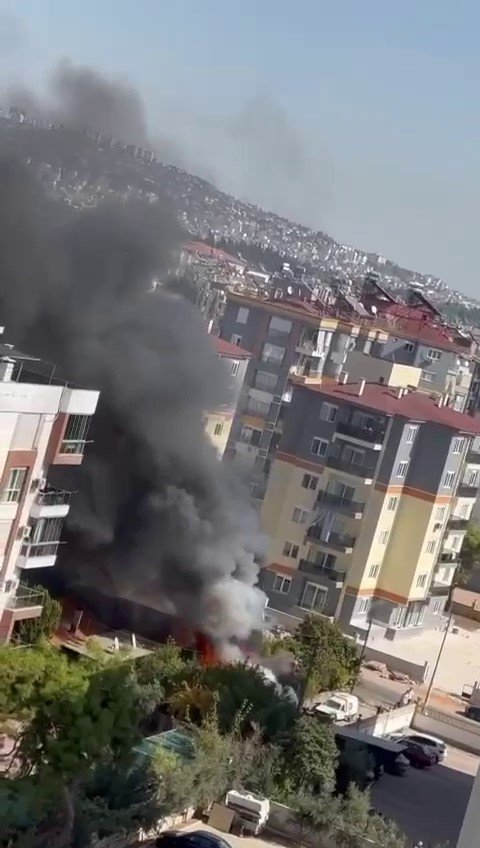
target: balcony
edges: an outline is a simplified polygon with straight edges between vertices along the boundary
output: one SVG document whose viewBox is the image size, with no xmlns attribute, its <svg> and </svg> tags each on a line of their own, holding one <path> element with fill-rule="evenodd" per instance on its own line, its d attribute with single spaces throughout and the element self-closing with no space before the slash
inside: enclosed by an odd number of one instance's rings
<svg viewBox="0 0 480 848">
<path fill-rule="evenodd" d="M 305 573 L 316 576 L 322 576 L 330 580 L 338 585 L 343 585 L 346 575 L 346 570 L 341 570 L 334 568 L 326 567 L 307 559 L 301 559 L 299 562 L 298 570 Z"/>
<path fill-rule="evenodd" d="M 23 545 L 17 563 L 17 567 L 28 569 L 50 567 L 55 565 L 57 555 L 61 542 L 59 541 L 46 541 L 44 542 L 28 543 Z"/>
<path fill-rule="evenodd" d="M 346 499 L 341 496 L 330 493 L 326 491 L 319 491 L 318 498 L 314 508 L 319 507 L 323 505 L 327 506 L 332 510 L 356 519 L 361 518 L 365 507 L 365 503 L 355 501 Z"/>
<path fill-rule="evenodd" d="M 442 552 L 437 559 L 437 565 L 449 565 L 457 567 L 459 563 L 459 552 L 457 551 Z"/>
<path fill-rule="evenodd" d="M 480 449 L 478 450 L 471 449 L 467 452 L 466 459 L 467 464 L 480 465 Z"/>
<path fill-rule="evenodd" d="M 478 490 L 478 484 L 471 485 L 464 483 L 460 483 L 457 488 L 455 495 L 457 497 L 472 498 L 476 498 Z"/>
<path fill-rule="evenodd" d="M 84 451 L 87 441 L 83 439 L 65 439 L 62 440 L 59 453 L 62 455 L 74 455 L 76 456 L 83 455 Z"/>
<path fill-rule="evenodd" d="M 355 537 L 349 535 L 332 532 L 328 533 L 328 538 L 322 538 L 322 528 L 315 525 L 313 525 L 307 529 L 306 538 L 323 546 L 339 552 L 348 554 L 352 553 L 355 542 Z"/>
<path fill-rule="evenodd" d="M 70 507 L 69 503 L 71 492 L 50 488 L 38 492 L 30 512 L 31 517 L 36 519 L 43 518 L 61 518 L 66 517 L 69 511 Z"/>
<path fill-rule="evenodd" d="M 331 456 L 326 459 L 326 465 L 331 468 L 365 479 L 373 479 L 375 472 L 375 466 L 369 466 L 349 461 L 339 457 Z"/>
<path fill-rule="evenodd" d="M 448 530 L 466 530 L 469 523 L 469 519 L 459 516 L 454 516 L 454 515 L 449 518 L 448 523 Z"/>
<path fill-rule="evenodd" d="M 309 334 L 305 332 L 301 337 L 295 349 L 300 354 L 311 357 L 322 357 L 325 351 L 319 345 L 319 338 L 318 333 Z"/>
<path fill-rule="evenodd" d="M 20 613 L 26 610 L 30 615 L 23 617 L 38 617 L 41 613 L 44 597 L 44 593 L 40 591 L 34 590 L 24 584 L 20 583 L 15 594 L 8 598 L 5 605 L 6 609 Z"/>
<path fill-rule="evenodd" d="M 336 433 L 343 435 L 348 436 L 362 442 L 380 447 L 384 439 L 386 430 L 384 426 L 366 427 L 347 422 L 340 422 L 337 424 Z"/>
<path fill-rule="evenodd" d="M 451 583 L 447 584 L 448 583 L 436 582 L 434 581 L 430 586 L 429 592 L 429 596 L 448 596 L 451 588 Z"/>
</svg>

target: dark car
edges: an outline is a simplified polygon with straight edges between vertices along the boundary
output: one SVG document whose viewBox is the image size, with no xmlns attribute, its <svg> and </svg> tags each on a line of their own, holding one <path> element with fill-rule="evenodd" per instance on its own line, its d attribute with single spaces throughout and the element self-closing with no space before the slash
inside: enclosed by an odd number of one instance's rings
<svg viewBox="0 0 480 848">
<path fill-rule="evenodd" d="M 412 767 L 421 768 L 427 768 L 436 764 L 437 760 L 435 753 L 427 749 L 423 745 L 409 741 L 402 753 L 409 761 Z"/>
<path fill-rule="evenodd" d="M 212 832 L 203 830 L 197 830 L 193 831 L 166 831 L 158 836 L 155 841 L 156 848 L 232 848 L 232 846 L 224 839 Z"/>
</svg>

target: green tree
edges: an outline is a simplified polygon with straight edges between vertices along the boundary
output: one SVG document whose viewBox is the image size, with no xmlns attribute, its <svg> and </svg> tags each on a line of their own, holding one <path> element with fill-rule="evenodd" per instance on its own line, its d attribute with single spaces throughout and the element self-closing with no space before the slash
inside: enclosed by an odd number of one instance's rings
<svg viewBox="0 0 480 848">
<path fill-rule="evenodd" d="M 59 627 L 62 611 L 61 603 L 54 599 L 44 587 L 40 586 L 34 586 L 32 590 L 42 592 L 44 596 L 41 616 L 37 618 L 26 619 L 19 624 L 18 629 L 18 634 L 21 642 L 25 644 L 35 644 L 43 639 L 50 640 Z"/>
<path fill-rule="evenodd" d="M 333 728 L 328 724 L 322 723 L 315 717 L 303 715 L 295 723 L 292 729 L 281 742 L 282 756 L 281 780 L 284 795 L 295 794 L 310 794 L 331 793 L 335 787 L 335 775 L 338 759 L 338 755 Z"/>
<path fill-rule="evenodd" d="M 461 565 L 457 575 L 458 582 L 462 585 L 466 585 L 473 573 L 480 566 L 480 528 L 472 526 L 468 529 L 464 538 L 460 556 Z"/>
<path fill-rule="evenodd" d="M 327 619 L 312 615 L 305 618 L 289 641 L 290 650 L 294 653 L 304 680 L 306 695 L 313 694 L 322 691 L 348 688 L 354 683 L 359 671 L 359 662 L 355 644 L 344 635 L 336 622 L 331 622 Z"/>
</svg>

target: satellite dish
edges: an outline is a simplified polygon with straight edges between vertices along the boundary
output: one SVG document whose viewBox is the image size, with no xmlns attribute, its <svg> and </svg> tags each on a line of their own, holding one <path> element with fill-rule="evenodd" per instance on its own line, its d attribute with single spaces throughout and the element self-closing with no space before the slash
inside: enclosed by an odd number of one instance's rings
<svg viewBox="0 0 480 848">
<path fill-rule="evenodd" d="M 376 306 L 374 305 L 371 306 L 371 311 L 373 315 L 376 315 L 378 311 Z"/>
<path fill-rule="evenodd" d="M 287 292 L 289 295 L 293 295 L 294 291 L 293 287 L 290 284 L 287 288 Z"/>
</svg>

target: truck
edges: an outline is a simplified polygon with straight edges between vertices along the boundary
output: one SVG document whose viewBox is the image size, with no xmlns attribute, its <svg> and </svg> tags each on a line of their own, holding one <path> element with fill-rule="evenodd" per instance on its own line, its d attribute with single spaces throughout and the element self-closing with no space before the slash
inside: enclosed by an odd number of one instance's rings
<svg viewBox="0 0 480 848">
<path fill-rule="evenodd" d="M 313 713 L 318 716 L 328 718 L 334 722 L 348 722 L 353 721 L 357 718 L 359 705 L 358 698 L 350 693 L 340 692 L 333 692 L 325 702 L 316 705 L 313 710 Z"/>
<path fill-rule="evenodd" d="M 475 721 L 480 722 L 480 681 L 475 681 L 474 685 L 465 684 L 462 691 L 462 698 L 466 699 L 470 702 L 465 707 L 465 715 L 466 717 Z"/>
</svg>

